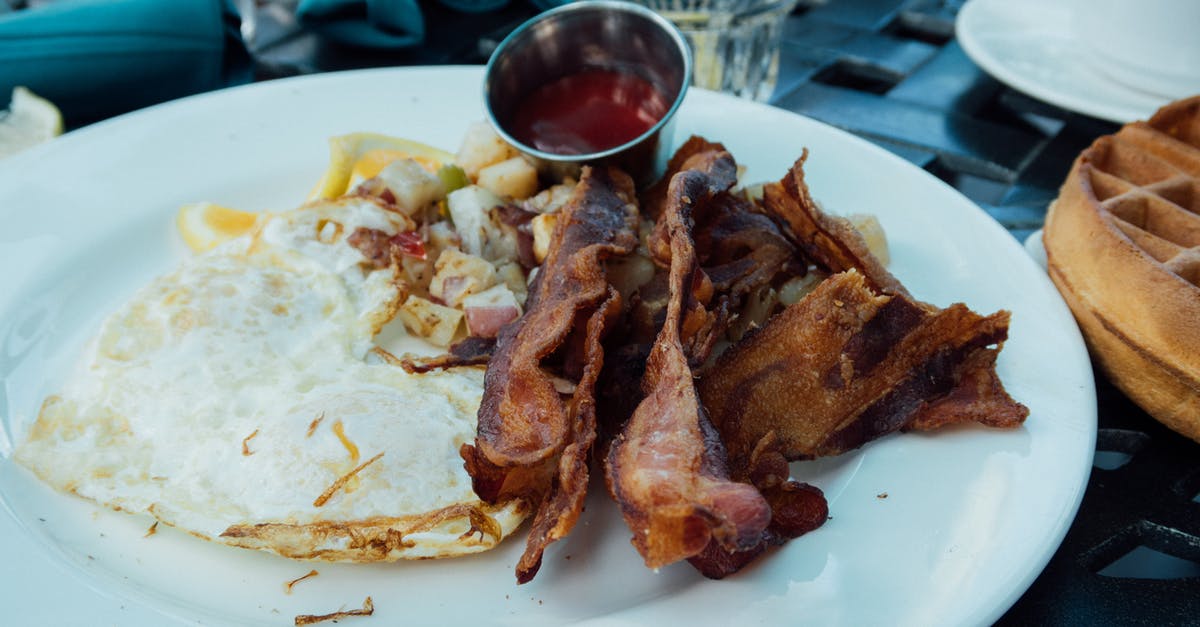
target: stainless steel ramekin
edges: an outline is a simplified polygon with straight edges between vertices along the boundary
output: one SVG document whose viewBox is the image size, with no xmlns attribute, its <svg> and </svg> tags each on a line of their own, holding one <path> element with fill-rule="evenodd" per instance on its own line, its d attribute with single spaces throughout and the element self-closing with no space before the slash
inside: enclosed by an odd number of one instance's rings
<svg viewBox="0 0 1200 627">
<path fill-rule="evenodd" d="M 484 104 L 489 121 L 504 140 L 545 167 L 559 174 L 577 173 L 581 164 L 619 165 L 642 184 L 648 181 L 661 150 L 670 149 L 660 145 L 660 136 L 670 137 L 670 126 L 674 115 L 683 101 L 691 78 L 692 60 L 689 46 L 677 28 L 657 13 L 636 4 L 612 0 L 582 0 L 547 11 L 521 25 L 499 44 L 488 63 L 484 83 Z M 533 91 L 560 78 L 594 69 L 629 73 L 649 82 L 671 104 L 661 119 L 643 134 L 623 144 L 595 153 L 566 155 L 545 152 L 515 139 L 506 126 L 511 123 L 517 106 Z"/>
</svg>

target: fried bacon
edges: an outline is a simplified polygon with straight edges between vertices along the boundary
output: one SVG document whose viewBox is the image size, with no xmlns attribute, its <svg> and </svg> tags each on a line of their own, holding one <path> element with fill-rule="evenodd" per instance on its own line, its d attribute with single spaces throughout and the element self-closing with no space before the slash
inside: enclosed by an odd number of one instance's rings
<svg viewBox="0 0 1200 627">
<path fill-rule="evenodd" d="M 596 385 L 603 365 L 605 435 L 616 432 L 603 458 L 606 483 L 633 535 L 632 542 L 652 569 L 686 559 L 707 577 L 720 578 L 736 572 L 765 551 L 824 524 L 829 508 L 820 489 L 789 479 L 789 461 L 839 453 L 899 429 L 929 429 L 965 421 L 1009 427 L 1021 424 L 1029 411 L 1008 396 L 995 372 L 995 359 L 1007 335 L 1008 312 L 980 316 L 959 303 L 943 310 L 915 300 L 872 254 L 857 231 L 847 221 L 823 214 L 809 194 L 802 170 L 806 152 L 779 183 L 765 186 L 761 203 L 730 193 L 738 170 L 724 147 L 694 136 L 670 160 L 667 176 L 642 196 L 643 212 L 656 219 L 646 245 L 659 274 L 636 290 L 630 309 L 622 313 L 619 294 L 605 279 L 603 259 L 633 251 L 638 213 L 630 202 L 633 186 L 614 171 L 588 169 L 558 221 L 548 257 L 530 293 L 526 315 L 501 330 L 487 374 L 476 442 L 461 449 L 477 493 L 487 501 L 520 498 L 537 506 L 525 552 L 517 568 L 518 582 L 526 582 L 538 571 L 545 546 L 567 534 L 579 517 L 588 479 L 589 455 L 597 437 Z M 750 303 L 792 277 L 803 276 L 814 265 L 826 279 L 800 301 L 772 317 L 695 376 L 730 323 Z M 624 318 L 606 361 L 601 342 L 623 313 Z"/>
<path fill-rule="evenodd" d="M 870 251 L 862 237 L 849 222 L 841 218 L 824 214 L 812 198 L 804 178 L 803 165 L 809 153 L 805 150 L 782 181 L 764 187 L 764 207 L 767 213 L 781 225 L 803 254 L 831 273 L 855 269 L 865 276 L 868 283 L 875 291 L 908 295 L 907 290 L 882 264 Z"/>
<path fill-rule="evenodd" d="M 595 434 L 594 386 L 603 362 L 602 336 L 619 309 L 619 295 L 605 280 L 604 259 L 630 253 L 636 245 L 637 215 L 632 179 L 616 169 L 586 168 L 558 220 L 547 257 L 529 294 L 526 314 L 501 330 L 485 379 L 475 444 L 463 446 L 461 452 L 477 494 L 488 503 L 517 497 L 538 506 L 525 553 L 517 568 L 518 582 L 526 582 L 536 574 L 545 546 L 567 534 L 581 511 L 587 483 L 587 461 Z M 565 400 L 556 387 L 557 377 L 569 378 L 574 385 L 573 392 Z"/>
<path fill-rule="evenodd" d="M 575 418 L 571 435 L 558 460 L 557 474 L 534 517 L 527 540 L 527 548 L 516 568 L 518 583 L 528 582 L 539 570 L 545 546 L 568 535 L 581 513 L 589 479 L 590 454 L 597 434 L 596 404 L 594 390 L 603 362 L 602 334 L 618 314 L 620 306 L 619 296 L 615 289 L 587 322 L 585 348 L 588 352 L 585 369 L 568 406 L 568 413 Z"/>
<path fill-rule="evenodd" d="M 673 155 L 668 162 L 664 175 L 653 185 L 644 191 L 640 198 L 642 215 L 658 222 L 668 198 L 669 187 L 674 176 L 683 171 L 691 169 L 705 170 L 704 163 L 732 168 L 732 170 L 721 174 L 722 178 L 736 179 L 736 166 L 732 159 L 727 157 L 718 162 L 717 157 L 722 153 L 729 154 L 722 144 L 709 141 L 701 136 L 691 136 Z"/>
<path fill-rule="evenodd" d="M 703 281 L 711 282 L 712 300 L 709 309 L 716 314 L 712 338 L 718 335 L 741 313 L 748 295 L 806 273 L 807 263 L 772 218 L 759 211 L 755 203 L 741 195 L 728 192 L 728 188 L 713 189 L 710 199 L 692 206 L 692 231 L 697 259 L 703 271 Z M 738 168 L 723 145 L 693 136 L 676 153 L 669 162 L 667 175 L 643 194 L 643 203 L 652 208 L 650 213 L 659 217 L 651 244 L 651 255 L 661 268 L 669 267 L 670 253 L 662 213 L 668 182 L 672 176 L 688 169 L 712 173 L 715 180 L 734 180 Z M 661 271 L 654 280 L 640 288 L 629 314 L 629 340 L 634 343 L 651 343 L 662 323 L 668 295 L 666 273 Z M 705 354 L 695 354 L 693 358 L 702 360 Z"/>
<path fill-rule="evenodd" d="M 712 282 L 715 294 L 728 300 L 730 309 L 736 312 L 747 294 L 775 282 L 778 276 L 803 276 L 808 266 L 797 254 L 797 250 L 780 231 L 770 217 L 756 212 L 750 200 L 730 194 L 721 194 L 707 204 L 702 215 L 697 217 L 695 232 L 696 247 L 702 267 Z"/>
<path fill-rule="evenodd" d="M 772 431 L 777 434 L 783 455 L 790 460 L 837 454 L 896 430 L 934 428 L 952 423 L 973 421 L 1003 428 L 1021 425 L 1029 410 L 1009 397 L 994 371 L 996 355 L 1007 336 L 1009 314 L 1003 311 L 984 317 L 957 303 L 943 310 L 912 299 L 900 283 L 872 256 L 856 232 L 842 219 L 824 215 L 809 197 L 802 173 L 803 156 L 781 182 L 765 188 L 765 209 L 784 224 L 798 247 L 834 274 L 802 300 L 770 319 L 764 327 L 724 353 L 700 381 L 700 395 L 723 437 L 734 464 L 746 463 L 758 442 Z"/>
<path fill-rule="evenodd" d="M 756 543 L 746 549 L 732 550 L 711 541 L 700 553 L 689 559 L 690 563 L 706 577 L 720 579 L 741 569 L 769 548 L 781 545 L 822 525 L 828 518 L 828 505 L 821 490 L 808 484 L 788 479 L 789 467 L 776 434 L 772 431 L 762 438 L 743 465 L 736 469 L 735 478 L 753 484 L 768 502 L 771 510 L 771 521 Z"/>
<path fill-rule="evenodd" d="M 772 518 L 769 505 L 753 486 L 731 480 L 723 446 L 699 402 L 690 363 L 712 343 L 703 336 L 710 334 L 717 315 L 705 310 L 704 303 L 711 295 L 711 287 L 699 269 L 691 231 L 691 210 L 733 186 L 735 169 L 727 152 L 701 153 L 701 162 L 689 158 L 698 169 L 684 168 L 672 177 L 651 249 L 656 260 L 669 259 L 669 294 L 665 320 L 651 351 L 642 385 L 645 396 L 610 447 L 606 462 L 606 482 L 634 536 L 632 540 L 648 567 L 655 568 L 698 555 L 712 540 L 730 551 L 748 549 L 757 544 Z"/>
<path fill-rule="evenodd" d="M 749 455 L 760 438 L 773 430 L 779 435 L 784 455 L 791 460 L 839 454 L 898 429 L 979 420 L 995 426 L 1017 426 L 1028 411 L 1006 395 L 992 371 L 998 347 L 1006 338 L 1008 314 L 1003 311 L 984 318 L 959 303 L 943 310 L 922 307 L 902 295 L 882 295 L 870 290 L 863 275 L 854 270 L 832 275 L 801 301 L 772 318 L 762 329 L 725 352 L 700 382 L 701 395 L 734 460 Z"/>
<path fill-rule="evenodd" d="M 366 227 L 358 227 L 347 239 L 347 243 L 361 252 L 365 259 L 364 264 L 369 268 L 380 269 L 399 264 L 402 257 L 406 256 L 422 260 L 426 258 L 426 251 L 423 239 L 417 231 L 403 231 L 392 235 L 383 231 Z"/>
</svg>

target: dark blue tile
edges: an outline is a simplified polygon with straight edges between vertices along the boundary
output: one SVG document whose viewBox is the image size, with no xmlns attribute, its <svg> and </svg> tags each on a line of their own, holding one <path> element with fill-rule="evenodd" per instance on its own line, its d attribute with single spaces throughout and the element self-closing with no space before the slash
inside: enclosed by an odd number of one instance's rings
<svg viewBox="0 0 1200 627">
<path fill-rule="evenodd" d="M 1034 228 L 1007 228 L 1008 232 L 1019 242 L 1023 244 L 1032 234 L 1039 229 Z"/>
<path fill-rule="evenodd" d="M 989 205 L 998 204 L 1008 189 L 1008 183 L 944 167 L 933 169 L 935 174 L 950 184 L 967 198 L 980 205 Z"/>
<path fill-rule="evenodd" d="M 954 26 L 957 14 L 963 3 L 962 0 L 915 0 L 906 5 L 899 13 L 894 27 L 907 34 L 915 36 L 921 36 L 932 39 L 948 40 L 954 36 Z"/>
<path fill-rule="evenodd" d="M 1025 167 L 1016 182 L 1024 191 L 1013 191 L 1013 199 L 1032 194 L 1029 190 L 1040 189 L 1056 196 L 1078 154 L 1092 143 L 1099 136 L 1115 132 L 1119 127 L 1113 123 L 1096 120 L 1087 116 L 1070 116 L 1065 121 L 1059 132 L 1046 142 Z"/>
<path fill-rule="evenodd" d="M 880 96 L 814 83 L 805 83 L 776 99 L 776 105 L 795 111 L 866 137 L 877 138 L 934 152 L 945 167 L 957 172 L 1003 181 L 1013 181 L 1022 167 L 1038 148 L 1043 140 L 1035 134 L 958 114 L 898 101 Z"/>
<path fill-rule="evenodd" d="M 815 18 L 808 14 L 789 16 L 784 26 L 781 37 L 785 46 L 800 46 L 808 48 L 838 50 L 860 33 L 867 32 L 862 29 L 833 23 Z"/>
<path fill-rule="evenodd" d="M 937 47 L 919 41 L 909 40 L 873 33 L 859 33 L 841 48 L 841 62 L 853 67 L 854 71 L 894 83 L 903 79 L 929 60 L 938 51 Z"/>
<path fill-rule="evenodd" d="M 1007 229 L 1023 229 L 1034 230 L 1041 227 L 1044 222 L 1046 205 L 998 205 L 980 204 L 981 208 Z"/>
<path fill-rule="evenodd" d="M 1011 89 L 1005 89 L 999 96 L 998 101 L 1001 106 L 1018 113 L 1029 113 L 1045 117 L 1063 119 L 1071 117 L 1072 113 L 1047 102 L 1040 100 Z"/>
<path fill-rule="evenodd" d="M 809 9 L 805 15 L 832 23 L 872 31 L 877 31 L 890 23 L 909 0 L 855 0 L 850 2 L 831 2 Z"/>
<path fill-rule="evenodd" d="M 951 42 L 943 47 L 924 64 L 901 81 L 887 93 L 888 98 L 938 109 L 967 114 L 975 113 L 994 100 L 1002 88 L 1001 84 L 980 69 L 965 54 L 957 42 Z"/>
<path fill-rule="evenodd" d="M 785 26 L 782 48 L 802 54 L 827 56 L 834 55 L 842 71 L 854 73 L 862 77 L 894 83 L 916 69 L 933 56 L 937 48 L 927 43 L 899 38 L 829 22 L 806 15 L 791 18 Z"/>
<path fill-rule="evenodd" d="M 780 50 L 778 77 L 774 94 L 771 101 L 780 95 L 792 91 L 800 85 L 809 81 L 818 73 L 834 64 L 838 58 L 833 50 L 785 45 Z"/>
<path fill-rule="evenodd" d="M 1010 187 L 1002 198 L 1000 202 L 1004 204 L 1016 204 L 1034 206 L 1039 206 L 1045 209 L 1058 196 L 1058 189 L 1022 184 L 1018 183 Z"/>
</svg>

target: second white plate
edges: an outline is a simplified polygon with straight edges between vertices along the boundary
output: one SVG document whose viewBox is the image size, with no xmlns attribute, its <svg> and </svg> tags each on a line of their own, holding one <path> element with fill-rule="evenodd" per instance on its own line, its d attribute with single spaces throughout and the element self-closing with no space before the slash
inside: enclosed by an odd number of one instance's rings
<svg viewBox="0 0 1200 627">
<path fill-rule="evenodd" d="M 956 21 L 956 37 L 967 55 L 985 71 L 1007 85 L 1036 98 L 1068 110 L 1118 123 L 1124 123 L 1147 118 L 1169 99 L 1136 90 L 1106 76 L 1091 65 L 1071 33 L 1072 3 L 1040 0 L 970 0 L 961 8 Z"/>
</svg>

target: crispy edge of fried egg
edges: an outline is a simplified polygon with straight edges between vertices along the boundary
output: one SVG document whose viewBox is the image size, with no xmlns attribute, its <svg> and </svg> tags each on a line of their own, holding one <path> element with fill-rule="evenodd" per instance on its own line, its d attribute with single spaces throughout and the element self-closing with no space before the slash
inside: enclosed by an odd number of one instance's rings
<svg viewBox="0 0 1200 627">
<path fill-rule="evenodd" d="M 306 523 L 270 521 L 234 523 L 216 537 L 180 525 L 174 517 L 151 504 L 144 510 L 164 524 L 175 527 L 197 537 L 234 546 L 271 552 L 293 559 L 363 562 L 442 558 L 481 552 L 493 548 L 519 527 L 529 513 L 527 504 L 517 499 L 492 505 L 476 499 L 472 502 L 459 502 L 436 510 L 396 516 L 377 516 L 359 520 L 324 520 Z M 348 204 L 363 203 L 372 211 L 387 212 L 368 226 L 394 232 L 408 218 L 392 213 L 371 198 L 345 197 L 337 200 L 312 202 L 299 209 L 272 214 L 247 234 L 204 254 L 253 254 L 272 248 L 272 231 L 294 219 L 301 228 L 308 222 L 336 216 Z M 52 486 L 119 512 L 140 513 L 117 499 L 105 501 L 80 493 L 77 481 L 55 482 L 36 459 L 29 459 L 29 441 L 53 439 L 63 429 L 91 429 L 91 425 L 55 420 L 53 425 L 46 422 L 49 408 L 73 401 L 58 394 L 47 396 L 28 435 L 13 457 Z M 375 295 L 383 304 L 367 319 L 373 336 L 393 318 L 405 295 L 394 269 L 369 272 L 368 276 L 392 272 L 386 281 L 364 282 L 364 289 L 386 290 Z M 336 265 L 326 268 L 335 274 L 352 269 Z M 40 447 L 43 454 L 53 453 L 53 445 Z M 343 229 L 343 239 L 353 229 Z M 355 262 L 355 271 L 366 272 Z M 447 454 L 458 456 L 456 450 Z"/>
</svg>

